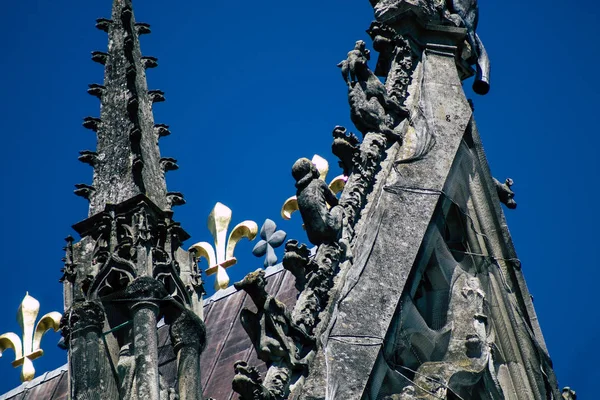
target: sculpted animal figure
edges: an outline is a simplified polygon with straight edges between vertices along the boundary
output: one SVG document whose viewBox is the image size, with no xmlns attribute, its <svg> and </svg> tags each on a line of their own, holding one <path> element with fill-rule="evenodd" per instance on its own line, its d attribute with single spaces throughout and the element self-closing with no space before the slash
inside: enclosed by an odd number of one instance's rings
<svg viewBox="0 0 600 400">
<path fill-rule="evenodd" d="M 490 63 L 487 53 L 483 44 L 476 32 L 478 23 L 479 12 L 477 0 L 446 0 L 447 13 L 446 18 L 450 19 L 455 25 L 467 28 L 467 39 L 474 53 L 477 74 L 473 86 L 473 90 L 477 93 L 482 95 L 487 94 L 490 88 Z"/>
<path fill-rule="evenodd" d="M 265 272 L 260 269 L 248 274 L 242 281 L 234 283 L 236 290 L 243 290 L 250 296 L 257 309 L 257 313 L 245 308 L 241 311 L 240 318 L 242 325 L 248 334 L 255 348 L 258 358 L 265 362 L 269 366 L 276 363 L 280 366 L 286 366 L 292 370 L 303 370 L 306 366 L 306 358 L 300 358 L 295 340 L 305 344 L 311 344 L 315 341 L 301 328 L 294 323 L 285 305 L 267 293 L 265 289 L 266 285 Z"/>
<path fill-rule="evenodd" d="M 514 199 L 515 193 L 511 188 L 514 183 L 511 178 L 507 178 L 503 184 L 495 178 L 492 179 L 494 183 L 501 203 L 505 204 L 509 209 L 514 209 L 518 206 Z"/>
<path fill-rule="evenodd" d="M 348 52 L 347 59 L 340 62 L 337 66 L 341 68 L 343 78 L 346 83 L 352 85 L 357 82 L 357 78 L 356 74 L 357 70 L 365 68 L 367 65 L 367 61 L 370 60 L 370 51 L 366 47 L 365 41 L 359 40 L 355 44 L 354 49 Z"/>
<path fill-rule="evenodd" d="M 364 42 L 360 40 L 356 42 L 354 50 L 349 52 L 347 59 L 338 64 L 342 69 L 343 78 L 348 85 L 348 97 L 351 110 L 351 120 L 359 131 L 364 135 L 370 132 L 382 132 L 391 140 L 402 140 L 394 130 L 397 125 L 409 115 L 408 111 L 389 95 L 385 86 L 369 68 L 367 64 L 369 54 L 364 51 Z"/>
<path fill-rule="evenodd" d="M 338 200 L 335 195 L 325 182 L 319 179 L 319 173 L 315 165 L 309 160 L 305 158 L 301 158 L 295 162 L 292 168 L 292 175 L 296 181 L 298 207 L 304 223 L 309 241 L 315 245 L 326 244 L 337 242 L 341 237 L 343 222 L 343 210 L 341 206 L 338 206 Z M 329 211 L 327 205 L 332 206 Z"/>
</svg>

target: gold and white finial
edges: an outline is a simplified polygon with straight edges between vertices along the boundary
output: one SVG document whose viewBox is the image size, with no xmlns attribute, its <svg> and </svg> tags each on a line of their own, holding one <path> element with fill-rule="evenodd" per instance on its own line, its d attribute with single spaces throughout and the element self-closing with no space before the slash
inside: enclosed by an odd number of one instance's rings
<svg viewBox="0 0 600 400">
<path fill-rule="evenodd" d="M 214 246 L 206 242 L 199 242 L 190 247 L 189 251 L 194 251 L 197 258 L 205 257 L 210 267 L 205 271 L 208 276 L 216 274 L 215 289 L 218 290 L 227 288 L 230 280 L 228 275 L 226 269 L 236 264 L 237 260 L 234 256 L 234 251 L 237 244 L 243 237 L 253 240 L 256 236 L 258 232 L 258 226 L 254 221 L 246 220 L 235 226 L 227 238 L 227 233 L 228 227 L 231 220 L 232 212 L 230 208 L 219 202 L 214 207 L 208 218 L 207 225 L 214 239 Z"/>
<path fill-rule="evenodd" d="M 32 297 L 27 293 L 22 301 L 17 313 L 17 320 L 21 327 L 23 334 L 22 342 L 18 335 L 12 332 L 6 333 L 0 336 L 0 358 L 5 350 L 11 348 L 15 353 L 15 361 L 11 364 L 16 368 L 22 365 L 21 382 L 29 381 L 33 379 L 35 375 L 35 370 L 32 361 L 43 355 L 43 350 L 40 348 L 41 340 L 46 332 L 51 329 L 58 331 L 62 314 L 57 312 L 52 312 L 44 315 L 35 326 L 34 325 L 39 312 L 40 304 L 36 299 Z"/>
<path fill-rule="evenodd" d="M 298 210 L 297 196 L 292 196 L 285 201 L 281 210 L 281 216 L 286 220 L 290 220 L 293 213 Z M 315 154 L 311 160 L 311 161 L 316 167 L 319 172 L 319 179 L 326 182 L 326 178 L 329 171 L 329 162 L 320 156 Z M 347 180 L 347 177 L 343 175 L 339 175 L 332 180 L 329 184 L 330 189 L 337 195 L 339 193 L 343 190 Z"/>
</svg>

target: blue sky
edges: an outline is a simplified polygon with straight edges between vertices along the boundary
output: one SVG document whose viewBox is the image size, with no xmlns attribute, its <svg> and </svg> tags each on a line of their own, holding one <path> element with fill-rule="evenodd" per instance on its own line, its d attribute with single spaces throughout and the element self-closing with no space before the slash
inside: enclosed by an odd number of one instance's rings
<svg viewBox="0 0 600 400">
<path fill-rule="evenodd" d="M 149 89 L 164 89 L 168 102 L 155 105 L 155 122 L 170 124 L 173 135 L 160 141 L 162 156 L 179 159 L 180 170 L 167 174 L 168 189 L 185 193 L 188 204 L 175 210 L 175 217 L 193 237 L 186 245 L 211 238 L 206 228 L 206 218 L 217 200 L 233 209 L 233 224 L 249 218 L 260 224 L 269 217 L 292 236 L 306 242 L 297 214 L 291 221 L 283 221 L 278 214 L 283 201 L 295 191 L 289 169 L 297 158 L 320 154 L 332 163 L 331 177 L 340 172 L 330 149 L 334 125 L 351 126 L 345 88 L 336 65 L 359 38 L 370 42 L 365 32 L 373 16 L 368 0 L 281 2 L 170 2 L 148 0 L 135 4 L 136 20 L 151 23 L 153 34 L 142 38 L 142 53 L 159 57 L 159 67 L 148 72 Z M 595 75 L 599 59 L 598 9 L 585 0 L 552 7 L 548 2 L 511 0 L 500 2 L 482 1 L 479 33 L 492 60 L 492 90 L 486 97 L 472 95 L 469 81 L 464 86 L 475 102 L 475 115 L 494 176 L 502 180 L 509 176 L 514 179 L 518 210 L 505 212 L 561 386 L 572 386 L 582 398 L 593 398 L 600 375 L 598 364 L 600 329 L 597 294 L 600 277 L 595 231 L 600 224 L 596 204 L 598 193 L 598 98 L 600 86 Z M 26 290 L 42 303 L 41 313 L 62 309 L 62 288 L 59 283 L 63 238 L 74 231 L 69 227 L 87 216 L 87 203 L 72 193 L 74 183 L 91 183 L 92 169 L 76 160 L 80 150 L 95 148 L 95 135 L 81 127 L 82 117 L 99 115 L 98 100 L 86 94 L 87 83 L 102 83 L 103 68 L 89 59 L 90 51 L 107 49 L 106 34 L 93 28 L 95 18 L 110 16 L 110 0 L 7 2 L 0 30 L 3 45 L 0 60 L 0 128 L 3 153 L 0 159 L 1 207 L 4 212 L 0 232 L 2 282 L 0 332 L 20 331 L 14 317 Z M 64 364 L 67 355 L 55 347 L 60 335 L 50 332 L 41 343 L 47 355 L 35 363 L 39 374 Z M 250 254 L 253 244 L 242 243 L 235 252 L 240 262 L 229 271 L 234 281 L 263 263 Z M 0 360 L 0 394 L 19 384 L 19 371 L 11 368 L 12 351 Z"/>
</svg>

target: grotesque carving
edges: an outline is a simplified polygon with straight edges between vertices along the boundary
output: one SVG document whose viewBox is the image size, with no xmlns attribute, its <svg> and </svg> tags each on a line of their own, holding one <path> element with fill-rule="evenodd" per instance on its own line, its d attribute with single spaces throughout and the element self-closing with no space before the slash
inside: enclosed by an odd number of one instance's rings
<svg viewBox="0 0 600 400">
<path fill-rule="evenodd" d="M 240 400 L 270 400 L 274 399 L 271 393 L 262 384 L 262 379 L 258 371 L 255 367 L 251 367 L 244 361 L 237 361 L 234 365 L 235 376 L 232 383 L 232 389 L 240 395 Z"/>
<path fill-rule="evenodd" d="M 500 201 L 504 204 L 510 209 L 516 209 L 517 205 L 516 201 L 514 199 L 515 195 L 511 188 L 514 183 L 511 178 L 507 178 L 504 184 L 500 183 L 497 179 L 493 178 L 493 179 Z"/>
<path fill-rule="evenodd" d="M 394 51 L 396 47 L 397 36 L 395 31 L 385 24 L 378 21 L 373 21 L 367 31 L 373 42 L 373 47 L 379 54 L 379 55 L 375 71 L 376 76 L 387 77 L 393 58 Z"/>
<path fill-rule="evenodd" d="M 357 71 L 366 68 L 367 62 L 370 58 L 370 51 L 366 47 L 365 41 L 359 40 L 355 44 L 354 49 L 348 52 L 347 59 L 342 61 L 338 65 L 341 69 L 343 78 L 346 83 L 352 85 L 358 82 L 357 79 Z"/>
<path fill-rule="evenodd" d="M 343 175 L 348 176 L 352 173 L 354 168 L 355 158 L 359 152 L 359 148 L 358 147 L 360 143 L 358 138 L 351 132 L 347 134 L 346 128 L 340 126 L 336 126 L 333 131 L 334 141 L 332 145 L 332 151 L 340 160 L 339 165 L 343 170 Z"/>
<path fill-rule="evenodd" d="M 293 322 L 286 306 L 272 296 L 268 295 L 265 289 L 266 283 L 264 270 L 258 270 L 249 274 L 241 281 L 234 284 L 236 290 L 243 290 L 249 295 L 259 311 L 255 313 L 247 309 L 243 309 L 240 316 L 241 322 L 253 343 L 259 358 L 269 366 L 276 364 L 282 367 L 286 367 L 293 371 L 304 370 L 306 366 L 305 356 L 300 358 L 299 349 L 299 344 L 311 344 L 315 341 L 303 330 Z"/>
<path fill-rule="evenodd" d="M 408 116 L 408 111 L 388 95 L 386 88 L 383 84 L 367 66 L 369 55 L 364 49 L 364 42 L 358 40 L 354 50 L 349 53 L 347 59 L 338 64 L 342 69 L 343 78 L 348 84 L 348 94 L 351 111 L 351 120 L 359 131 L 365 135 L 370 132 L 379 132 L 385 134 L 389 140 L 401 140 L 400 136 L 394 130 L 400 122 Z M 347 79 L 350 74 L 350 80 Z"/>
<path fill-rule="evenodd" d="M 319 172 L 313 163 L 304 157 L 295 162 L 292 168 L 292 175 L 296 181 L 298 207 L 305 225 L 308 238 L 313 245 L 320 245 L 324 243 L 333 243 L 338 241 L 341 235 L 343 219 L 343 210 L 338 204 L 338 200 L 333 192 L 324 181 L 319 179 Z M 329 211 L 327 205 L 332 206 Z"/>
<path fill-rule="evenodd" d="M 303 291 L 306 284 L 308 274 L 314 270 L 316 266 L 309 260 L 310 251 L 305 244 L 299 244 L 297 240 L 291 239 L 285 244 L 285 252 L 282 263 L 285 269 L 291 272 L 295 278 L 295 286 L 299 291 Z"/>
</svg>

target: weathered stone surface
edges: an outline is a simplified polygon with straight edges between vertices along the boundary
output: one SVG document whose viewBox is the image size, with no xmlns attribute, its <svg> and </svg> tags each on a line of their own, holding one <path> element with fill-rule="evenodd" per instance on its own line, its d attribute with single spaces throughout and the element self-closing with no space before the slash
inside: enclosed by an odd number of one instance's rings
<svg viewBox="0 0 600 400">
<path fill-rule="evenodd" d="M 416 24 L 429 30 L 436 25 L 448 25 L 466 29 L 466 41 L 468 45 L 460 44 L 461 51 L 457 54 L 469 65 L 476 65 L 476 76 L 473 86 L 474 92 L 482 95 L 487 94 L 490 88 L 490 62 L 484 46 L 476 32 L 477 28 L 479 12 L 477 1 L 470 0 L 371 0 L 377 20 L 382 23 L 391 24 L 399 23 L 405 25 Z M 423 42 L 422 38 L 414 38 L 418 41 Z M 378 40 L 377 45 L 381 46 L 382 42 Z M 388 58 L 384 51 L 384 59 Z M 384 36 L 379 35 L 380 39 Z"/>
<path fill-rule="evenodd" d="M 111 20 L 102 19 L 97 21 L 97 27 L 108 33 L 110 44 L 109 53 L 93 52 L 92 60 L 105 65 L 105 80 L 103 85 L 90 86 L 90 94 L 100 98 L 102 103 L 100 119 L 88 121 L 83 125 L 97 131 L 97 153 L 93 186 L 96 190 L 90 196 L 90 216 L 102 211 L 107 203 L 117 204 L 140 193 L 144 193 L 162 209 L 170 208 L 165 196 L 166 188 L 163 170 L 159 166 L 160 156 L 156 141 L 152 111 L 152 102 L 165 101 L 161 91 L 148 91 L 145 72 L 148 63 L 141 55 L 138 34 L 146 32 L 145 26 L 136 24 L 133 17 L 130 0 L 122 0 L 114 3 Z M 127 88 L 124 94 L 123 88 Z"/>
<path fill-rule="evenodd" d="M 336 398 L 352 397 L 363 392 L 396 308 L 419 248 L 421 240 L 427 229 L 458 146 L 470 120 L 471 111 L 464 96 L 454 63 L 453 54 L 426 53 L 422 62 L 423 83 L 419 90 L 420 101 L 426 104 L 427 118 L 430 125 L 436 126 L 436 144 L 426 158 L 417 163 L 401 165 L 402 178 L 395 172 L 377 178 L 390 185 L 400 179 L 396 184 L 413 189 L 394 194 L 380 190 L 372 201 L 377 201 L 378 207 L 362 217 L 369 221 L 362 231 L 353 250 L 354 262 L 348 276 L 329 327 L 328 339 L 324 344 L 327 357 L 327 372 L 320 370 L 307 380 L 307 389 L 299 398 L 323 397 L 325 390 L 331 391 L 335 383 Z M 335 377 L 336 382 L 327 381 L 327 376 Z"/>
<path fill-rule="evenodd" d="M 170 336 L 176 353 L 178 358 L 178 371 L 177 375 L 179 400 L 203 400 L 202 394 L 200 360 L 200 356 L 206 346 L 206 329 L 203 321 L 191 311 L 185 310 L 180 315 L 171 325 L 170 330 Z"/>
</svg>

